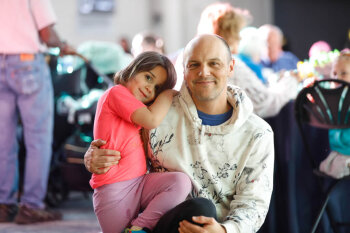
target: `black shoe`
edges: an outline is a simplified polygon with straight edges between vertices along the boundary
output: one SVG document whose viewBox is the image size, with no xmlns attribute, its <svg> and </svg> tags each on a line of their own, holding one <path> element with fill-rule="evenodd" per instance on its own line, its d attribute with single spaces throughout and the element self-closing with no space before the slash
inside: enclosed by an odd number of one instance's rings
<svg viewBox="0 0 350 233">
<path fill-rule="evenodd" d="M 19 211 L 15 218 L 15 223 L 20 224 L 28 224 L 42 222 L 53 221 L 60 220 L 62 219 L 62 215 L 60 212 L 56 211 L 49 210 L 43 209 L 38 209 L 30 208 L 24 205 L 20 206 Z"/>
<path fill-rule="evenodd" d="M 12 222 L 18 211 L 18 206 L 15 204 L 0 204 L 0 222 L 4 223 L 5 222 Z"/>
</svg>

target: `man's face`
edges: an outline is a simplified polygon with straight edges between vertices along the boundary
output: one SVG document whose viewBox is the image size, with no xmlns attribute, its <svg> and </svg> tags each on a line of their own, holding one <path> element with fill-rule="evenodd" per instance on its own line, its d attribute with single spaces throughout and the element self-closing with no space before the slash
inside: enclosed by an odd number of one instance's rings
<svg viewBox="0 0 350 233">
<path fill-rule="evenodd" d="M 282 52 L 282 39 L 278 33 L 273 30 L 271 30 L 268 35 L 267 41 L 268 49 L 268 56 L 271 62 L 274 62 L 278 60 L 280 56 L 281 50 Z"/>
<path fill-rule="evenodd" d="M 221 97 L 226 97 L 227 79 L 233 73 L 233 61 L 229 58 L 230 54 L 222 41 L 217 37 L 210 35 L 204 35 L 191 42 L 190 46 L 185 49 L 184 58 L 184 79 L 195 103 L 200 102 L 211 101 Z"/>
</svg>

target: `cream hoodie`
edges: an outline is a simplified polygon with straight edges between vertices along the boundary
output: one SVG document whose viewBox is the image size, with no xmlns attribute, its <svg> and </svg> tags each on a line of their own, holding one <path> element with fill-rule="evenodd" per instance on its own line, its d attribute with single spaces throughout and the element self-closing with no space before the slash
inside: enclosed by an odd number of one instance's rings
<svg viewBox="0 0 350 233">
<path fill-rule="evenodd" d="M 242 232 L 246 233 L 258 231 L 265 219 L 268 209 L 273 186 L 273 170 L 274 156 L 273 133 L 269 125 L 253 113 L 253 106 L 249 98 L 239 88 L 234 86 L 228 87 L 228 99 L 233 108 L 232 117 L 226 122 L 217 126 L 202 125 L 191 97 L 185 85 L 183 85 L 179 95 L 175 97 L 171 108 L 161 125 L 150 133 L 150 140 L 153 153 L 152 165 L 159 171 L 181 171 L 185 173 L 191 178 L 193 185 L 192 197 L 202 197 L 210 199 L 216 206 L 219 221 L 226 229 L 228 233 Z"/>
</svg>

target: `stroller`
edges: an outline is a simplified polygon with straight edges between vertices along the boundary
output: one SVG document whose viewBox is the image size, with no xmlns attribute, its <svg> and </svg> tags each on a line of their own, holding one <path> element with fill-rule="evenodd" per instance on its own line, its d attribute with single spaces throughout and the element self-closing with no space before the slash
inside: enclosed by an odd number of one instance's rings
<svg viewBox="0 0 350 233">
<path fill-rule="evenodd" d="M 68 198 L 70 191 L 82 191 L 85 196 L 92 190 L 89 184 L 89 180 L 91 175 L 86 169 L 84 165 L 84 155 L 88 148 L 93 137 L 93 124 L 96 107 L 98 99 L 107 88 L 113 85 L 111 78 L 104 74 L 100 73 L 90 61 L 80 54 L 72 56 L 59 57 L 51 55 L 49 63 L 51 70 L 54 89 L 55 105 L 55 115 L 53 151 L 46 201 L 47 204 L 54 207 L 58 205 Z M 74 65 L 79 61 L 80 65 Z"/>
</svg>

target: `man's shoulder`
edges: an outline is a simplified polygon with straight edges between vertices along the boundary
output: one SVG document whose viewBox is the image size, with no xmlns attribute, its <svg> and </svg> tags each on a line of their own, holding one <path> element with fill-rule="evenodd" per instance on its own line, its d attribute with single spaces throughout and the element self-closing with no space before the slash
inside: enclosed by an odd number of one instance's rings
<svg viewBox="0 0 350 233">
<path fill-rule="evenodd" d="M 296 55 L 289 51 L 283 51 L 283 53 L 281 57 L 281 59 L 287 60 L 291 60 L 296 62 L 299 61 L 299 60 Z"/>
<path fill-rule="evenodd" d="M 173 99 L 172 103 L 169 109 L 167 114 L 164 119 L 163 122 L 170 121 L 172 121 L 177 118 L 184 113 L 184 111 L 182 107 L 181 108 L 180 99 L 182 97 L 178 96 L 175 96 Z"/>
<path fill-rule="evenodd" d="M 234 108 L 240 106 L 240 111 L 244 111 L 244 115 L 249 114 L 253 112 L 253 106 L 251 100 L 245 91 L 245 89 L 240 86 L 233 84 L 232 85 L 231 83 L 227 85 L 228 100 L 229 102 Z"/>
<path fill-rule="evenodd" d="M 258 128 L 266 128 L 271 129 L 271 126 L 262 118 L 254 113 L 252 113 L 249 118 L 249 119 L 254 126 Z"/>
<path fill-rule="evenodd" d="M 273 131 L 271 127 L 265 120 L 258 116 L 254 113 L 252 113 L 248 118 L 245 124 L 245 127 L 249 128 L 251 132 L 255 133 L 253 134 L 258 134 L 262 133 L 267 134 L 265 133 L 272 134 L 273 132 Z"/>
<path fill-rule="evenodd" d="M 257 130 L 262 130 L 271 129 L 270 125 L 264 120 L 253 112 L 253 104 L 251 100 L 247 95 L 245 91 L 240 87 L 232 85 L 228 85 L 229 100 L 230 104 L 234 107 L 238 107 L 237 110 L 240 111 L 239 116 L 235 123 L 241 125 L 246 128 L 254 131 Z"/>
</svg>

